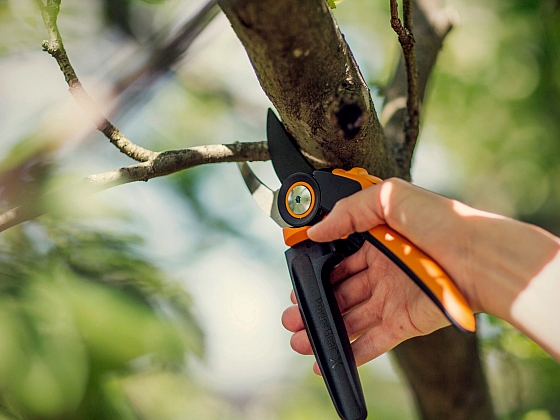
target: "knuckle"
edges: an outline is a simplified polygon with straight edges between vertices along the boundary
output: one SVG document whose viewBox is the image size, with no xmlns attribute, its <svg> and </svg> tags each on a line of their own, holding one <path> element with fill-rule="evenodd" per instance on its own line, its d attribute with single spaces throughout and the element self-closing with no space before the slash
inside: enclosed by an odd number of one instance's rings
<svg viewBox="0 0 560 420">
<path fill-rule="evenodd" d="M 335 297 L 337 301 L 339 308 L 342 313 L 346 310 L 347 306 L 347 300 L 343 293 L 341 293 L 338 289 L 336 290 L 335 291 Z"/>
<path fill-rule="evenodd" d="M 367 362 L 379 356 L 380 354 L 377 345 L 376 335 L 372 334 L 364 334 L 360 340 L 353 343 L 354 351 L 358 356 L 356 361 L 358 366 L 362 365 Z"/>
<path fill-rule="evenodd" d="M 406 191 L 411 187 L 408 182 L 398 178 L 391 178 L 385 181 L 384 181 L 379 192 L 379 200 L 381 208 L 382 216 L 389 224 L 399 218 L 398 214 L 400 214 L 403 209 L 403 204 L 409 195 Z"/>
<path fill-rule="evenodd" d="M 377 325 L 381 323 L 383 319 L 382 311 L 382 307 L 376 303 L 372 298 L 364 305 L 364 310 L 369 321 L 373 325 Z"/>
</svg>

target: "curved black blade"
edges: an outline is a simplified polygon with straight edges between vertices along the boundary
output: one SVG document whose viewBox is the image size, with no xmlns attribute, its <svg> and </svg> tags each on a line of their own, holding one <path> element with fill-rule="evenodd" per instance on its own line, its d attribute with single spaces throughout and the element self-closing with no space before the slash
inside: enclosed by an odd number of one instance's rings
<svg viewBox="0 0 560 420">
<path fill-rule="evenodd" d="M 285 129 L 281 121 L 276 116 L 274 112 L 269 107 L 267 118 L 267 133 L 268 147 L 274 169 L 277 175 L 282 182 L 291 175 L 298 172 L 302 172 L 312 174 L 314 169 L 300 152 L 296 142 L 290 134 Z"/>
</svg>

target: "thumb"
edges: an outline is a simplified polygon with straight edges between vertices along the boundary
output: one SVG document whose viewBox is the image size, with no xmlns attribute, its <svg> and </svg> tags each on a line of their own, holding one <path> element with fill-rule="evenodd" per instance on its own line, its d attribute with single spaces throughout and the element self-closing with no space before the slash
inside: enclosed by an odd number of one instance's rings
<svg viewBox="0 0 560 420">
<path fill-rule="evenodd" d="M 324 220 L 313 226 L 307 232 L 310 239 L 316 242 L 326 242 L 336 240 L 355 232 L 361 232 L 366 231 L 380 224 L 385 223 L 381 203 L 379 197 L 382 183 L 356 193 L 337 202 L 332 211 Z"/>
</svg>

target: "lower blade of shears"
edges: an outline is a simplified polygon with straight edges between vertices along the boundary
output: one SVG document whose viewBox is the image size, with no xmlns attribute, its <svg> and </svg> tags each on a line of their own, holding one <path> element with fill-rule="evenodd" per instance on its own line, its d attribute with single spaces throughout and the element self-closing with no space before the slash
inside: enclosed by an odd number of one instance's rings
<svg viewBox="0 0 560 420">
<path fill-rule="evenodd" d="M 281 217 L 278 210 L 278 190 L 274 191 L 267 186 L 263 182 L 259 180 L 250 167 L 246 162 L 238 162 L 238 167 L 246 185 L 255 201 L 264 212 L 280 227 L 291 227 Z"/>
</svg>

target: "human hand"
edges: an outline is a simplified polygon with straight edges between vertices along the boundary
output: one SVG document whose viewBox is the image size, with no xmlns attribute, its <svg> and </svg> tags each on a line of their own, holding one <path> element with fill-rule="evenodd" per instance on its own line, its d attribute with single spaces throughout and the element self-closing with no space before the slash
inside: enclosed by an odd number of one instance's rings
<svg viewBox="0 0 560 420">
<path fill-rule="evenodd" d="M 408 239 L 440 265 L 449 275 L 475 312 L 486 312 L 508 321 L 542 346 L 551 354 L 560 359 L 560 336 L 556 327 L 550 320 L 560 317 L 560 239 L 537 227 L 505 217 L 474 209 L 461 203 L 435 194 L 398 179 L 391 179 L 361 191 L 338 202 L 326 219 L 308 230 L 308 237 L 315 242 L 326 242 L 338 239 L 355 232 L 363 232 L 384 223 Z M 335 292 L 352 344 L 356 362 L 360 365 L 382 354 L 408 338 L 429 333 L 448 324 L 447 320 L 411 280 L 370 244 L 366 243 L 360 251 L 347 259 L 334 269 L 331 278 L 335 286 Z M 285 310 L 282 319 L 284 326 L 294 333 L 291 342 L 292 348 L 299 353 L 313 354 L 297 306 Z"/>
<path fill-rule="evenodd" d="M 409 278 L 375 247 L 366 242 L 358 252 L 347 258 L 332 271 L 331 280 L 335 288 L 335 295 L 341 311 L 349 337 L 353 341 L 352 346 L 355 360 L 359 366 L 377 357 L 408 338 L 429 333 L 450 323 L 431 300 Z M 291 340 L 291 347 L 298 353 L 309 355 L 313 354 L 298 306 L 295 304 L 286 310 L 282 317 L 283 325 L 294 334 Z M 319 367 L 315 362 L 314 371 L 319 374 Z M 291 299 L 296 304 L 294 292 Z"/>
<path fill-rule="evenodd" d="M 357 364 L 361 365 L 387 351 L 406 339 L 420 335 L 424 335 L 449 324 L 443 314 L 415 283 L 376 248 L 366 242 L 359 251 L 345 260 L 332 271 L 331 278 L 335 288 L 335 293 L 352 345 Z M 429 194 L 428 201 L 448 200 L 398 180 L 389 180 L 378 186 L 369 188 L 338 203 L 326 219 L 308 231 L 310 239 L 320 242 L 331 241 L 357 231 L 366 231 L 380 224 L 391 223 L 398 226 L 392 215 L 400 215 L 404 202 L 417 208 L 416 214 L 424 212 L 426 217 L 433 219 L 434 215 L 429 211 L 433 203 L 413 201 L 426 200 L 425 193 Z M 298 307 L 294 305 L 286 310 L 282 318 L 284 326 L 294 333 L 291 343 L 293 350 L 303 354 L 313 354 Z M 422 222 L 418 234 L 426 239 L 428 224 Z M 293 293 L 292 301 L 296 303 Z"/>
</svg>

